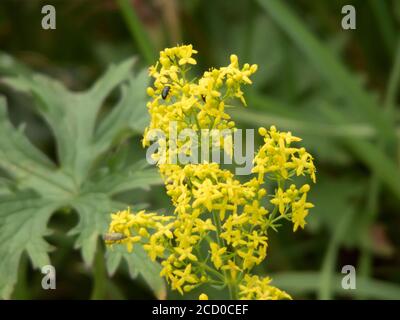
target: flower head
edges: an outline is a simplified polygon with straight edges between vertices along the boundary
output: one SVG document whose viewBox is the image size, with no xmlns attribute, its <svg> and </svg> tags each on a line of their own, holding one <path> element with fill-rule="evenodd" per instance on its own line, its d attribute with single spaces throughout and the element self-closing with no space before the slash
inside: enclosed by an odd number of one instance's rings
<svg viewBox="0 0 400 320">
<path fill-rule="evenodd" d="M 274 127 L 258 129 L 264 141 L 254 158 L 253 176 L 246 181 L 239 180 L 230 170 L 221 168 L 217 163 L 202 161 L 197 164 L 170 163 L 161 160 L 188 151 L 186 141 L 170 145 L 169 126 L 173 122 L 177 124 L 177 130 L 191 129 L 199 131 L 204 129 L 235 130 L 235 124 L 225 109 L 228 100 L 237 99 L 246 105 L 242 89 L 243 85 L 252 85 L 251 77 L 257 70 L 257 65 L 244 64 L 240 67 L 238 57 L 232 53 L 229 66 L 207 70 L 198 80 L 189 78 L 190 66 L 197 63 L 193 55 L 197 53 L 190 44 L 161 50 L 159 61 L 148 70 L 155 83 L 146 90 L 151 99 L 147 106 L 150 114 L 150 122 L 145 131 L 143 145 L 150 146 L 150 140 L 147 134 L 153 129 L 159 129 L 166 133 L 166 139 L 161 146 L 162 150 L 153 155 L 165 184 L 166 191 L 175 209 L 168 215 L 140 211 L 134 215 L 129 209 L 112 214 L 108 233 L 121 234 L 117 241 L 106 241 L 110 245 L 124 243 L 131 252 L 135 243 L 141 243 L 151 259 L 161 261 L 161 274 L 173 289 L 183 294 L 207 282 L 221 286 L 235 285 L 241 299 L 291 299 L 288 294 L 270 285 L 271 279 L 251 275 L 251 270 L 266 259 L 270 229 L 277 230 L 278 220 L 285 219 L 293 222 L 293 231 L 304 228 L 309 210 L 314 206 L 306 199 L 311 186 L 307 183 L 299 187 L 292 182 L 295 176 L 308 176 L 314 183 L 316 170 L 311 155 L 303 148 L 296 145 L 302 140 L 288 132 L 280 132 Z M 219 138 L 212 141 L 210 149 L 214 144 L 232 150 L 232 140 Z M 273 182 L 277 185 L 270 191 L 265 188 L 266 181 Z M 208 299 L 207 295 L 201 294 L 198 299 Z M 285 186 L 290 179 L 291 186 Z"/>
</svg>

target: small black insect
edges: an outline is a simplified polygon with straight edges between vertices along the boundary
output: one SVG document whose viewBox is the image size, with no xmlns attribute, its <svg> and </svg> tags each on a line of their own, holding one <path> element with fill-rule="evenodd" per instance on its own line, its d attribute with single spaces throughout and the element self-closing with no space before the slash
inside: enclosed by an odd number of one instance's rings
<svg viewBox="0 0 400 320">
<path fill-rule="evenodd" d="M 170 91 L 170 86 L 165 86 L 162 91 L 161 95 L 164 100 L 166 99 Z"/>
<path fill-rule="evenodd" d="M 206 96 L 205 95 L 201 95 L 201 97 L 204 103 L 205 101 L 206 103 Z"/>
</svg>

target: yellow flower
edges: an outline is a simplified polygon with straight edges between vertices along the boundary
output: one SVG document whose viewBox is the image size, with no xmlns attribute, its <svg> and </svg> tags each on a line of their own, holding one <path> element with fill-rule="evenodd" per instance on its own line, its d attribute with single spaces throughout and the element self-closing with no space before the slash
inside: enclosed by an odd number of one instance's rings
<svg viewBox="0 0 400 320">
<path fill-rule="evenodd" d="M 167 278 L 167 281 L 171 278 L 173 277 L 173 272 L 174 270 L 173 263 L 175 259 L 176 258 L 172 255 L 165 260 L 161 262 L 162 267 L 163 267 L 160 273 L 160 276 L 163 276 Z"/>
<path fill-rule="evenodd" d="M 179 51 L 178 56 L 180 57 L 179 61 L 179 65 L 190 64 L 196 64 L 196 60 L 192 58 L 192 54 L 197 53 L 197 51 L 195 50 L 193 50 L 192 45 L 187 45 L 189 46 L 181 46 L 179 49 Z"/>
<path fill-rule="evenodd" d="M 222 270 L 226 270 L 230 271 L 231 277 L 231 278 L 235 280 L 237 276 L 237 273 L 241 271 L 241 269 L 236 265 L 234 261 L 230 260 L 226 263 L 228 264 L 221 267 Z"/>
<path fill-rule="evenodd" d="M 315 206 L 312 203 L 306 202 L 306 198 L 307 194 L 305 191 L 299 201 L 295 201 L 292 205 L 293 211 L 292 216 L 292 220 L 294 224 L 293 229 L 294 233 L 298 228 L 299 226 L 303 229 L 306 223 L 304 218 L 308 215 L 310 207 L 311 208 Z"/>
<path fill-rule="evenodd" d="M 227 250 L 227 248 L 225 247 L 220 248 L 217 243 L 212 242 L 211 244 L 210 242 L 211 256 L 211 260 L 216 268 L 216 269 L 220 269 L 223 263 L 222 257 L 223 255 Z"/>
<path fill-rule="evenodd" d="M 193 196 L 197 198 L 196 199 L 193 203 L 193 207 L 195 208 L 199 206 L 200 205 L 204 205 L 207 209 L 208 211 L 212 211 L 213 201 L 218 199 L 222 197 L 222 195 L 218 189 L 212 182 L 210 179 L 207 179 L 201 183 L 194 181 L 193 184 L 198 188 L 194 189 Z"/>
<path fill-rule="evenodd" d="M 279 188 L 275 195 L 275 196 L 270 202 L 275 205 L 278 206 L 280 214 L 284 214 L 285 212 L 286 205 L 291 202 L 291 200 L 284 191 L 280 188 Z"/>
<path fill-rule="evenodd" d="M 198 280 L 196 276 L 192 274 L 192 265 L 188 264 L 184 270 L 176 270 L 173 272 L 175 276 L 173 279 L 172 283 L 172 288 L 178 290 L 182 295 L 183 293 L 182 286 L 186 283 L 194 284 L 198 282 Z"/>
<path fill-rule="evenodd" d="M 155 261 L 156 258 L 163 255 L 165 248 L 164 246 L 159 243 L 155 240 L 152 240 L 156 238 L 151 238 L 151 240 L 149 244 L 147 244 L 143 245 L 143 247 L 148 253 L 151 259 L 151 260 Z"/>
<path fill-rule="evenodd" d="M 178 247 L 174 250 L 180 255 L 178 259 L 178 260 L 182 261 L 186 259 L 188 259 L 192 261 L 197 261 L 197 257 L 193 254 L 192 253 L 192 247 L 190 247 L 182 248 Z"/>
</svg>

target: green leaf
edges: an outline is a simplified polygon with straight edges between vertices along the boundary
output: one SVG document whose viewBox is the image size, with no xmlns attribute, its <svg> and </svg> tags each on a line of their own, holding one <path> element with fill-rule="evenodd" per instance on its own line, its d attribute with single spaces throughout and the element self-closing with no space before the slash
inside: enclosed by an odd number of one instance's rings
<svg viewBox="0 0 400 320">
<path fill-rule="evenodd" d="M 97 242 L 99 236 L 106 231 L 110 213 L 115 209 L 112 208 L 111 199 L 105 194 L 97 193 L 99 194 L 86 194 L 77 198 L 72 201 L 71 205 L 79 214 L 79 224 L 68 233 L 71 235 L 78 235 L 75 244 L 75 249 L 81 249 L 83 260 L 88 266 L 92 265 L 96 249 Z"/>
<path fill-rule="evenodd" d="M 24 65 L 20 63 L 10 55 L 3 51 L 0 51 L 0 74 L 5 75 L 19 75 L 17 74 L 29 75 L 31 74 L 31 70 Z"/>
<path fill-rule="evenodd" d="M 148 117 L 146 107 L 146 88 L 148 80 L 144 71 L 132 76 L 133 58 L 111 67 L 89 90 L 81 92 L 71 92 L 61 83 L 44 75 L 28 73 L 24 75 L 6 77 L 3 82 L 15 89 L 31 95 L 35 100 L 35 109 L 46 121 L 53 132 L 57 149 L 58 163 L 53 162 L 30 142 L 21 128 L 17 129 L 12 125 L 7 116 L 5 99 L 0 96 L 0 172 L 6 175 L 0 175 L 0 258 L 0 297 L 9 298 L 17 279 L 17 272 L 22 253 L 26 252 L 36 269 L 50 263 L 48 253 L 50 246 L 43 238 L 51 233 L 47 225 L 52 214 L 60 208 L 71 209 L 77 212 L 80 221 L 68 234 L 76 237 L 75 247 L 81 251 L 83 260 L 87 266 L 93 265 L 99 236 L 106 231 L 110 218 L 110 213 L 127 207 L 143 207 L 143 204 L 117 202 L 114 196 L 136 188 L 148 189 L 151 185 L 160 184 L 161 180 L 155 170 L 143 161 L 136 162 L 137 157 L 129 156 L 115 168 L 104 163 L 104 155 L 112 150 L 123 133 L 127 139 L 141 132 Z M 163 281 L 159 276 L 159 265 L 148 260 L 144 253 L 138 250 L 135 254 L 126 258 L 132 271 L 131 275 L 135 277 L 140 273 L 158 298 L 165 297 L 165 289 Z M 120 89 L 121 95 L 118 103 L 103 117 L 98 116 L 106 97 L 116 88 Z M 117 269 L 120 261 L 116 258 L 112 265 L 113 272 Z M 97 291 L 96 297 L 103 291 Z"/>
<path fill-rule="evenodd" d="M 40 194 L 62 198 L 73 190 L 73 182 L 54 165 L 47 157 L 31 144 L 21 130 L 16 130 L 9 121 L 7 117 L 5 99 L 0 96 L 0 167 L 23 188 L 31 188 Z"/>
<path fill-rule="evenodd" d="M 273 112 L 260 112 L 236 108 L 228 111 L 234 118 L 243 123 L 251 124 L 257 126 L 263 126 L 276 125 L 281 130 L 289 130 L 297 134 L 305 134 L 316 135 L 326 137 L 355 137 L 368 138 L 372 137 L 376 134 L 376 130 L 372 127 L 366 124 L 345 124 L 333 125 L 329 123 L 315 123 L 309 120 L 293 115 L 289 117 L 280 115 Z"/>
<path fill-rule="evenodd" d="M 338 139 L 358 138 L 356 139 L 371 139 L 376 138 L 377 132 L 375 128 L 369 124 L 353 121 L 351 123 L 343 122 L 338 122 L 332 123 L 329 118 L 321 121 L 326 115 L 318 110 L 312 110 L 312 112 L 304 112 L 298 113 L 295 107 L 270 98 L 258 95 L 252 95 L 249 104 L 263 110 L 258 111 L 246 110 L 242 108 L 231 108 L 229 112 L 235 121 L 245 124 L 253 126 L 257 128 L 261 126 L 268 127 L 273 124 L 280 130 L 286 130 L 290 131 L 295 135 L 301 137 L 308 148 L 312 150 L 319 162 L 323 163 L 342 164 L 348 164 L 352 156 L 348 153 Z M 400 130 L 395 133 L 400 137 Z"/>
<path fill-rule="evenodd" d="M 161 184 L 162 180 L 158 172 L 153 168 L 149 168 L 145 160 L 139 161 L 123 168 L 115 172 L 110 172 L 97 180 L 95 180 L 88 185 L 87 188 L 92 191 L 98 192 L 102 192 L 106 194 L 112 195 L 136 188 L 140 188 L 148 190 L 151 185 Z"/>
<path fill-rule="evenodd" d="M 390 10 L 388 7 L 387 2 L 383 1 L 369 0 L 368 3 L 371 8 L 371 11 L 373 14 L 382 37 L 383 42 L 386 47 L 387 52 L 390 58 L 395 50 L 394 44 L 396 43 L 396 29 L 390 14 Z"/>
<path fill-rule="evenodd" d="M 342 288 L 341 283 L 344 275 L 339 275 L 335 274 L 332 279 L 333 290 L 337 295 L 353 297 L 367 297 L 371 299 L 397 300 L 400 296 L 400 286 L 382 281 L 373 279 L 357 278 L 356 283 L 356 290 L 346 290 Z M 273 280 L 273 285 L 292 293 L 300 294 L 309 293 L 313 293 L 318 290 L 320 285 L 318 280 L 320 275 L 318 272 L 290 272 L 286 273 L 278 273 L 271 276 Z"/>
<path fill-rule="evenodd" d="M 37 109 L 47 122 L 51 129 L 57 141 L 58 153 L 58 157 L 62 167 L 77 180 L 75 182 L 79 186 L 88 176 L 92 162 L 99 154 L 93 144 L 96 121 L 101 106 L 104 100 L 115 87 L 130 76 L 130 72 L 134 64 L 134 60 L 130 59 L 117 66 L 110 67 L 103 77 L 98 80 L 92 88 L 86 91 L 77 93 L 71 92 L 61 83 L 45 76 L 37 74 L 30 77 L 21 77 L 5 78 L 3 81 L 16 89 L 32 94 L 35 97 Z"/>
<path fill-rule="evenodd" d="M 3 177 L 0 177 L 0 196 L 7 195 L 13 194 L 12 193 L 12 185 L 13 185 L 12 181 Z"/>
<path fill-rule="evenodd" d="M 388 189 L 392 191 L 395 196 L 400 200 L 400 171 L 396 164 L 382 151 L 380 147 L 375 145 L 371 142 L 360 139 L 350 137 L 343 140 L 343 143 L 347 145 L 353 154 L 369 168 L 371 172 L 374 172 L 377 176 Z M 330 106 L 326 106 L 324 110 L 327 116 L 335 123 L 339 124 L 345 121 L 344 117 Z"/>
<path fill-rule="evenodd" d="M 330 85 L 334 91 L 348 101 L 353 109 L 358 110 L 360 114 L 365 114 L 370 122 L 375 126 L 379 133 L 393 141 L 394 135 L 394 128 L 392 122 L 383 113 L 379 112 L 379 108 L 376 102 L 371 95 L 367 94 L 357 80 L 329 50 L 310 32 L 302 22 L 289 8 L 283 1 L 275 0 L 258 0 L 259 4 L 269 13 L 271 17 L 288 35 L 313 65 L 320 74 Z"/>
<path fill-rule="evenodd" d="M 0 296 L 3 298 L 8 298 L 17 279 L 17 272 L 22 253 L 26 251 L 31 260 L 34 267 L 39 268 L 50 263 L 49 258 L 47 253 L 50 249 L 49 244 L 42 238 L 51 232 L 47 228 L 48 221 L 52 213 L 58 208 L 59 204 L 44 199 L 32 193 L 19 193 L 15 195 L 0 197 L 0 275 Z"/>
<path fill-rule="evenodd" d="M 348 176 L 334 178 L 321 172 L 318 177 L 317 187 L 313 189 L 310 195 L 310 200 L 315 206 L 313 213 L 307 217 L 309 230 L 315 233 L 321 232 L 327 230 L 331 233 L 334 233 L 339 220 L 346 215 L 352 215 L 358 210 L 359 201 L 365 196 L 366 188 L 363 180 L 355 176 L 347 177 Z M 355 231 L 346 237 L 346 244 L 349 245 L 354 244 Z M 335 201 L 332 201 L 332 195 L 335 194 Z"/>
<path fill-rule="evenodd" d="M 321 271 L 320 284 L 320 288 L 318 292 L 319 299 L 323 300 L 327 300 L 332 298 L 331 293 L 332 280 L 334 273 L 337 260 L 337 257 L 340 246 L 344 239 L 350 225 L 353 221 L 355 214 L 355 210 L 350 210 L 350 212 L 345 214 L 341 215 L 339 220 L 329 242 L 325 255 L 322 266 Z"/>
<path fill-rule="evenodd" d="M 141 246 L 136 245 L 131 253 L 128 253 L 123 246 L 116 245 L 107 251 L 107 260 L 106 264 L 109 275 L 113 275 L 115 273 L 116 267 L 123 259 L 128 263 L 128 269 L 131 276 L 135 277 L 140 274 L 155 294 L 158 299 L 162 300 L 166 298 L 166 288 L 164 280 L 159 275 L 162 267 L 157 263 L 151 261 L 147 254 Z"/>
<path fill-rule="evenodd" d="M 136 78 L 131 78 L 128 83 L 122 86 L 122 96 L 120 100 L 113 110 L 109 114 L 99 125 L 95 133 L 95 146 L 96 154 L 99 154 L 108 149 L 114 138 L 124 130 L 129 129 L 141 134 L 143 132 L 149 117 L 148 113 L 143 111 L 146 104 L 146 89 L 148 82 L 147 71 L 144 70 L 138 74 Z M 133 102 L 142 107 L 143 108 L 132 108 L 132 104 Z"/>
</svg>

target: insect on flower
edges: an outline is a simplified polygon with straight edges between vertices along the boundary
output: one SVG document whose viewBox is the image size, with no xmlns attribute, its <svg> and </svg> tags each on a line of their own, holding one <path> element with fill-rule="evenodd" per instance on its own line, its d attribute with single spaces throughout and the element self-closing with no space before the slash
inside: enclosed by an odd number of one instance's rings
<svg viewBox="0 0 400 320">
<path fill-rule="evenodd" d="M 123 234 L 121 233 L 107 233 L 103 235 L 103 237 L 104 241 L 109 242 L 114 242 L 122 240 L 126 238 L 127 237 Z"/>
<path fill-rule="evenodd" d="M 162 91 L 161 95 L 164 100 L 166 99 L 170 91 L 170 86 L 165 86 Z"/>
</svg>

